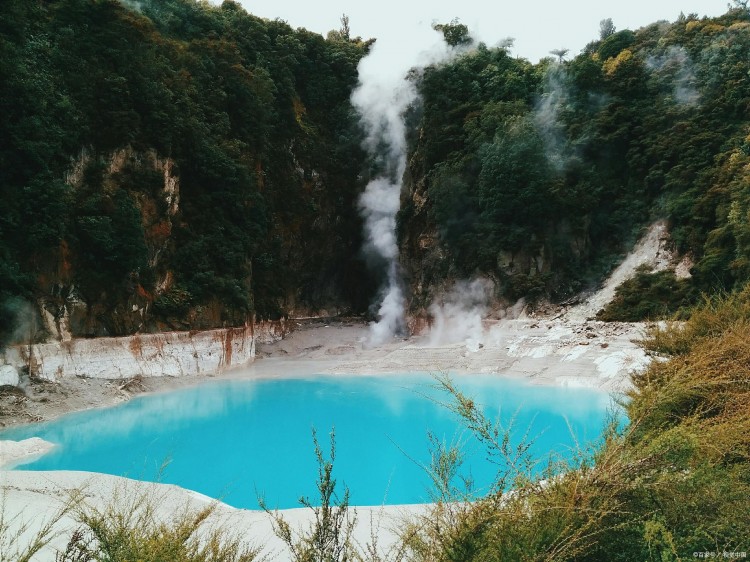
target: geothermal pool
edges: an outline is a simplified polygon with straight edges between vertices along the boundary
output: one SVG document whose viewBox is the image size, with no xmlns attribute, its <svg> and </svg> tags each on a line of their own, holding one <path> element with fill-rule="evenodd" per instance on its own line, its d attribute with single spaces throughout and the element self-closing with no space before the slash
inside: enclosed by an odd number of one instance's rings
<svg viewBox="0 0 750 562">
<path fill-rule="evenodd" d="M 58 445 L 49 454 L 15 469 L 22 470 L 75 470 L 99 472 L 175 484 L 219 499 L 236 507 L 258 509 L 257 494 L 263 494 L 269 506 L 282 509 L 298 507 L 300 495 L 316 499 L 315 481 L 318 474 L 310 430 L 316 428 L 323 453 L 329 452 L 328 433 L 335 426 L 336 450 L 334 478 L 351 489 L 351 505 L 408 504 L 430 502 L 430 480 L 421 465 L 429 464 L 428 431 L 449 443 L 463 442 L 465 458 L 461 472 L 473 479 L 480 495 L 491 482 L 496 470 L 481 447 L 448 409 L 438 403 L 449 400 L 428 374 L 376 376 L 332 376 L 209 383 L 189 389 L 139 397 L 116 407 L 71 414 L 54 421 L 0 432 L 0 438 L 17 440 L 37 436 Z M 514 418 L 513 439 L 519 443 L 526 433 L 536 438 L 530 452 L 540 461 L 539 470 L 552 455 L 568 456 L 576 444 L 595 442 L 613 413 L 613 401 L 609 395 L 590 389 L 530 385 L 522 380 L 487 375 L 454 375 L 456 386 L 483 407 L 487 415 L 507 425 Z"/>
</svg>

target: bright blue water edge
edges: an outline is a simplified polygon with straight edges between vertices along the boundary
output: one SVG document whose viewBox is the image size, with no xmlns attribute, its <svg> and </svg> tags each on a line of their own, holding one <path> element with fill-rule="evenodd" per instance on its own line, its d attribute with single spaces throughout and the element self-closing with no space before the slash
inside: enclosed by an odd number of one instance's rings
<svg viewBox="0 0 750 562">
<path fill-rule="evenodd" d="M 172 483 L 220 499 L 233 506 L 258 510 L 257 494 L 263 492 L 269 507 L 296 508 L 302 494 L 315 500 L 317 469 L 310 430 L 316 428 L 323 453 L 329 452 L 328 432 L 335 426 L 336 440 L 335 479 L 351 488 L 351 505 L 404 504 L 430 502 L 430 479 L 418 464 L 429 464 L 428 431 L 450 442 L 465 441 L 464 474 L 470 473 L 482 493 L 491 482 L 497 468 L 487 462 L 484 450 L 461 425 L 453 414 L 434 400 L 446 402 L 448 396 L 434 388 L 436 382 L 427 374 L 319 377 L 209 383 L 190 389 L 139 397 L 116 407 L 71 414 L 54 421 L 0 432 L 0 438 L 17 440 L 37 436 L 60 446 L 47 455 L 16 469 L 27 470 L 83 470 Z M 506 424 L 514 417 L 513 439 L 520 441 L 526 432 L 536 438 L 531 452 L 543 467 L 552 454 L 569 456 L 576 443 L 587 444 L 599 438 L 614 409 L 611 396 L 594 390 L 530 385 L 515 379 L 486 375 L 454 376 L 455 386 L 481 404 L 488 415 Z"/>
</svg>

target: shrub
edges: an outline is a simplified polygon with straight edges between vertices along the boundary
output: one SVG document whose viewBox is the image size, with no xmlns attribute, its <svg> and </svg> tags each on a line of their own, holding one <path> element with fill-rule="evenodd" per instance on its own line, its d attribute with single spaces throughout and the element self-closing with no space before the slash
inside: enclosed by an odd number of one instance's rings
<svg viewBox="0 0 750 562">
<path fill-rule="evenodd" d="M 219 502 L 197 509 L 187 505 L 167 519 L 158 515 L 157 509 L 162 500 L 145 491 L 121 489 L 116 491 L 113 500 L 102 510 L 87 506 L 78 509 L 78 518 L 82 526 L 73 533 L 65 550 L 58 555 L 56 562 L 250 562 L 258 557 L 258 549 L 249 547 L 240 536 L 231 534 L 225 527 L 210 521 Z"/>
<path fill-rule="evenodd" d="M 697 301 L 697 294 L 690 281 L 677 279 L 674 273 L 670 271 L 651 273 L 642 267 L 633 278 L 625 281 L 617 288 L 614 299 L 603 309 L 597 313 L 596 319 L 606 321 L 636 322 L 647 320 L 653 320 L 671 317 L 675 315 L 685 316 L 687 309 Z"/>
<path fill-rule="evenodd" d="M 727 553 L 741 553 L 750 550 L 748 498 L 750 494 L 750 346 L 750 287 L 739 293 L 707 299 L 684 325 L 672 324 L 655 331 L 645 347 L 675 354 L 666 361 L 654 361 L 646 371 L 633 377 L 633 386 L 624 405 L 631 423 L 622 431 L 610 426 L 600 445 L 590 452 L 581 452 L 572 462 L 551 464 L 541 479 L 526 479 L 516 463 L 499 475 L 493 494 L 477 501 L 439 501 L 424 517 L 414 520 L 404 532 L 404 546 L 411 561 L 530 560 L 595 562 L 644 560 L 657 561 L 687 559 L 702 551 L 718 558 Z M 442 385 L 453 397 L 453 409 L 488 448 L 489 457 L 508 455 L 506 435 L 479 413 L 470 398 L 460 394 L 447 382 Z M 506 493 L 504 485 L 512 481 L 512 491 Z M 461 457 L 441 455 L 440 459 Z"/>
<path fill-rule="evenodd" d="M 329 459 L 325 458 L 318 442 L 315 430 L 313 430 L 313 440 L 319 472 L 317 482 L 320 506 L 314 505 L 314 501 L 307 497 L 301 497 L 299 501 L 302 506 L 310 509 L 314 516 L 314 521 L 306 531 L 299 530 L 295 531 L 278 511 L 271 511 L 263 498 L 259 498 L 259 504 L 272 518 L 275 533 L 286 545 L 295 562 L 344 562 L 358 558 L 356 547 L 352 541 L 352 533 L 356 523 L 356 511 L 349 509 L 349 490 L 345 486 L 343 495 L 339 498 L 336 492 L 336 481 L 333 477 L 333 465 L 335 458 L 335 433 L 331 430 L 331 446 Z"/>
</svg>

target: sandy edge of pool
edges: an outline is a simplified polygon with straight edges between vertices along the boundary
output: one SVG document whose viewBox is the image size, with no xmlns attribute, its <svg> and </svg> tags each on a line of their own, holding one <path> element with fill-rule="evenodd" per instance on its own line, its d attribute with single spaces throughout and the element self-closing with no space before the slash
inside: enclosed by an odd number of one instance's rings
<svg viewBox="0 0 750 562">
<path fill-rule="evenodd" d="M 262 548 L 262 553 L 277 561 L 291 560 L 284 545 L 274 534 L 270 517 L 265 512 L 236 509 L 200 494 L 173 485 L 144 482 L 102 474 L 72 471 L 0 471 L 0 507 L 4 508 L 6 521 L 10 521 L 11 531 L 23 525 L 29 526 L 21 536 L 18 544 L 24 544 L 56 514 L 69 499 L 73 491 L 82 490 L 85 504 L 96 509 L 103 509 L 113 504 L 128 506 L 132 498 L 146 495 L 157 508 L 156 517 L 169 522 L 174 514 L 186 509 L 196 510 L 215 502 L 218 506 L 205 526 L 206 530 L 218 525 L 241 537 L 250 546 Z M 363 547 L 372 541 L 373 532 L 377 537 L 378 550 L 385 552 L 396 544 L 405 518 L 413 519 L 428 512 L 429 505 L 355 507 L 357 522 L 353 535 L 355 542 Z M 72 532 L 80 526 L 75 517 L 75 512 L 63 516 L 54 527 L 54 539 L 32 559 L 41 562 L 54 562 L 58 551 L 64 550 Z M 291 509 L 279 511 L 294 529 L 305 529 L 311 524 L 312 516 L 310 509 Z"/>
</svg>

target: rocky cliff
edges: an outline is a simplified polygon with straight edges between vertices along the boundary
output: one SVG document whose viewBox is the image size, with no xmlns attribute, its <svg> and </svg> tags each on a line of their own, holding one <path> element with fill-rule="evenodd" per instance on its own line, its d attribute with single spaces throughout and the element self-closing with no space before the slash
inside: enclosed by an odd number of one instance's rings
<svg viewBox="0 0 750 562">
<path fill-rule="evenodd" d="M 73 250 L 66 242 L 48 255 L 36 280 L 40 295 L 37 301 L 42 334 L 37 335 L 36 340 L 44 338 L 66 342 L 75 337 L 116 336 L 145 331 L 158 331 L 174 327 L 168 315 L 162 318 L 154 315 L 154 303 L 174 289 L 174 275 L 168 259 L 174 245 L 172 234 L 175 220 L 180 209 L 180 183 L 176 165 L 172 159 L 159 156 L 154 150 L 140 151 L 127 147 L 103 156 L 96 156 L 84 149 L 74 161 L 66 175 L 66 182 L 74 196 L 83 200 L 82 207 L 96 204 L 96 209 L 81 210 L 76 222 L 80 230 L 79 237 L 89 241 Z M 125 242 L 143 250 L 143 267 L 124 284 L 112 284 L 98 275 L 97 268 L 106 268 L 108 257 L 101 251 L 108 236 L 117 235 L 116 226 L 124 221 L 117 216 L 117 198 L 125 201 L 131 212 L 132 228 L 143 237 Z M 198 320 L 197 327 L 214 325 L 207 317 Z M 93 184 L 97 184 L 97 193 L 89 196 Z M 109 233 L 104 227 L 112 224 Z M 118 248 L 110 247 L 110 251 L 117 252 Z M 93 270 L 91 276 L 84 273 Z"/>
<path fill-rule="evenodd" d="M 0 2 L 0 49 L 5 55 L 1 64 L 0 177 L 3 205 L 0 211 L 0 347 L 22 343 L 188 330 L 205 330 L 243 326 L 255 320 L 366 309 L 372 292 L 360 253 L 361 221 L 356 211 L 363 165 L 362 135 L 348 99 L 357 81 L 357 66 L 372 42 L 336 35 L 329 38 L 247 14 L 237 3 L 210 4 L 184 0 L 138 2 L 138 10 L 122 2 Z"/>
<path fill-rule="evenodd" d="M 27 370 L 35 377 L 50 381 L 72 376 L 91 378 L 116 379 L 130 379 L 136 377 L 209 375 L 246 365 L 254 360 L 256 342 L 269 343 L 281 339 L 290 328 L 285 321 L 260 323 L 240 328 L 221 329 L 197 332 L 169 332 L 113 338 L 72 339 L 24 346 L 15 346 L 6 350 L 5 361 L 17 370 Z"/>
</svg>

